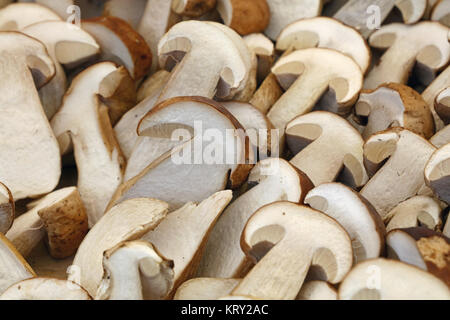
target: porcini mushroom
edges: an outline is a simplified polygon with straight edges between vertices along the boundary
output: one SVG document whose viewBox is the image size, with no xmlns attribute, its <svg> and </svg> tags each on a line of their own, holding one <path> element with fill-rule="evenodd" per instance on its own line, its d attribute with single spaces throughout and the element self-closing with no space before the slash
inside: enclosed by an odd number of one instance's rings
<svg viewBox="0 0 450 320">
<path fill-rule="evenodd" d="M 163 70 L 159 70 L 143 81 L 143 82 L 140 86 L 137 93 L 137 102 L 141 102 L 146 98 L 150 96 L 159 95 L 163 87 L 164 87 L 170 76 L 170 72 Z"/>
<path fill-rule="evenodd" d="M 243 38 L 250 50 L 256 54 L 258 61 L 258 68 L 257 75 L 258 83 L 260 83 L 268 76 L 271 71 L 272 66 L 274 61 L 274 45 L 271 40 L 267 38 L 264 34 L 260 33 L 257 33 L 248 35 Z"/>
<path fill-rule="evenodd" d="M 276 102 L 280 98 L 284 92 L 280 86 L 275 75 L 271 72 L 264 80 L 260 86 L 256 91 L 253 96 L 250 100 L 249 103 L 253 105 L 263 113 L 267 114 L 268 112 Z"/>
<path fill-rule="evenodd" d="M 296 118 L 287 125 L 286 132 L 287 145 L 295 156 L 290 162 L 309 177 L 315 186 L 334 181 L 338 178 L 350 186 L 356 188 L 363 186 L 368 179 L 363 162 L 363 146 L 364 142 L 360 134 L 344 119 L 330 112 L 318 111 Z"/>
<path fill-rule="evenodd" d="M 448 188 L 448 181 L 449 177 L 448 166 L 450 155 L 450 144 L 446 144 L 435 152 L 431 157 L 426 165 L 425 170 L 425 179 L 427 184 L 440 199 L 446 203 L 450 203 L 450 191 Z"/>
<path fill-rule="evenodd" d="M 15 203 L 11 192 L 6 185 L 0 182 L 0 233 L 5 234 L 11 227 L 13 223 L 15 216 Z"/>
<path fill-rule="evenodd" d="M 442 120 L 446 126 L 447 125 L 450 124 L 450 87 L 447 87 L 438 94 L 435 101 L 434 108 L 436 112 Z"/>
<path fill-rule="evenodd" d="M 238 278 L 244 276 L 252 264 L 245 256 L 240 247 L 239 240 L 249 218 L 258 209 L 272 202 L 285 200 L 300 204 L 309 190 L 313 187 L 310 181 L 304 174 L 297 170 L 286 161 L 282 159 L 271 158 L 259 162 L 250 173 L 248 184 L 251 188 L 235 200 L 224 212 L 213 229 L 206 245 L 205 253 L 196 276 L 202 277 L 225 278 Z"/>
<path fill-rule="evenodd" d="M 63 20 L 55 12 L 48 8 L 44 6 L 38 4 L 32 3 L 13 3 L 5 7 L 0 10 L 0 31 L 19 31 L 28 26 L 38 22 L 54 20 L 59 21 Z"/>
<path fill-rule="evenodd" d="M 401 262 L 379 258 L 379 259 L 365 261 L 359 264 L 350 271 L 341 284 L 339 288 L 339 299 L 344 300 L 445 300 L 450 300 L 450 291 L 446 284 L 433 275 L 418 268 Z"/>
<path fill-rule="evenodd" d="M 437 133 L 442 129 L 443 129 L 445 125 L 442 119 L 440 118 L 435 109 L 435 102 L 436 98 L 439 94 L 443 90 L 448 87 L 450 87 L 450 67 L 447 67 L 425 90 L 422 94 L 423 99 L 427 102 L 428 106 L 429 106 L 434 118 Z"/>
<path fill-rule="evenodd" d="M 425 185 L 424 170 L 427 163 L 436 148 L 423 138 L 408 130 L 399 127 L 375 134 L 367 140 L 364 146 L 364 159 L 367 170 L 371 178 L 361 191 L 361 195 L 365 197 L 375 208 L 385 222 L 388 218 L 388 213 L 400 203 L 417 194 L 419 190 Z"/>
<path fill-rule="evenodd" d="M 309 281 L 304 283 L 297 297 L 297 300 L 318 300 L 322 301 L 327 300 L 337 300 L 337 293 L 336 289 L 326 282 L 324 281 Z"/>
<path fill-rule="evenodd" d="M 439 1 L 433 8 L 431 14 L 431 20 L 438 21 L 448 27 L 450 27 L 450 1 L 444 0 L 439 0 Z"/>
<path fill-rule="evenodd" d="M 126 0 L 128 1 L 120 0 L 107 0 L 104 5 L 103 16 L 112 16 L 117 17 L 125 21 L 131 25 L 136 31 L 143 16 L 144 11 L 147 4 L 147 0 Z"/>
<path fill-rule="evenodd" d="M 75 253 L 88 230 L 87 217 L 78 190 L 74 187 L 70 187 L 52 192 L 43 198 L 30 210 L 17 218 L 14 222 L 10 230 L 6 233 L 6 237 L 10 240 L 21 254 L 26 258 L 45 236 L 51 256 L 61 259 L 71 256 Z"/>
<path fill-rule="evenodd" d="M 226 279 L 204 278 L 196 278 L 185 282 L 178 289 L 174 297 L 174 300 L 216 300 L 227 295 L 238 285 L 241 280 L 239 279 Z"/>
<path fill-rule="evenodd" d="M 437 72 L 446 66 L 450 60 L 450 56 L 449 29 L 439 23 L 433 22 L 422 22 L 415 25 L 407 26 L 402 24 L 394 23 L 383 27 L 372 35 L 369 41 L 371 46 L 375 48 L 387 50 L 381 58 L 380 63 L 373 68 L 369 73 L 365 81 L 364 87 L 368 89 L 374 89 L 383 83 L 394 82 L 403 84 L 407 83 L 409 77 L 415 67 L 419 75 L 418 80 L 426 85 L 430 83 L 435 77 Z"/>
<path fill-rule="evenodd" d="M 288 202 L 277 202 L 259 209 L 249 220 L 242 235 L 241 242 L 242 248 L 247 255 L 257 263 L 255 266 L 237 286 L 229 296 L 241 296 L 259 299 L 272 300 L 287 300 L 296 298 L 301 288 L 309 269 L 315 267 L 321 278 L 331 283 L 339 283 L 351 268 L 353 261 L 353 256 L 350 238 L 344 229 L 333 219 L 317 211 L 307 207 Z"/>
<path fill-rule="evenodd" d="M 19 2 L 34 2 L 38 4 L 46 7 L 52 10 L 56 13 L 62 18 L 65 19 L 69 17 L 70 11 L 70 7 L 74 5 L 74 0 L 23 0 L 19 0 Z"/>
<path fill-rule="evenodd" d="M 426 0 L 396 0 L 395 5 L 400 11 L 403 17 L 403 21 L 407 24 L 412 24 L 416 23 L 422 19 L 426 12 L 428 4 Z"/>
<path fill-rule="evenodd" d="M 355 107 L 355 114 L 360 123 L 367 124 L 362 134 L 364 139 L 368 139 L 371 135 L 392 127 L 402 127 L 411 131 L 428 139 L 434 134 L 434 121 L 430 109 L 419 93 L 413 89 L 405 85 L 392 83 L 382 85 L 375 90 L 366 91 L 362 92 Z"/>
<path fill-rule="evenodd" d="M 215 0 L 172 0 L 172 10 L 179 15 L 196 18 L 202 16 L 212 10 L 216 7 L 217 1 Z"/>
<path fill-rule="evenodd" d="M 333 50 L 320 48 L 312 48 L 296 51 L 280 59 L 272 69 L 282 87 L 287 90 L 273 106 L 268 114 L 268 118 L 277 129 L 284 130 L 288 122 L 311 111 L 325 94 L 321 104 L 326 110 L 341 114 L 347 114 L 355 102 L 362 87 L 363 74 L 360 68 L 352 58 Z"/>
</svg>

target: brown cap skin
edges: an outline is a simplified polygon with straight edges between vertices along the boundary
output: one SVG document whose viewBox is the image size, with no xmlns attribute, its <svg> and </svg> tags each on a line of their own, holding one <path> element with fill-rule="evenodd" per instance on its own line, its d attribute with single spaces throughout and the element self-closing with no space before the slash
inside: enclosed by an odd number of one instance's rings
<svg viewBox="0 0 450 320">
<path fill-rule="evenodd" d="M 247 35 L 253 33 L 258 33 L 264 31 L 267 27 L 270 21 L 270 10 L 266 0 L 230 0 L 233 8 L 233 16 L 229 27 L 233 29 L 241 35 Z"/>
<path fill-rule="evenodd" d="M 188 0 L 183 10 L 182 11 L 174 10 L 177 13 L 184 16 L 196 18 L 201 16 L 215 8 L 217 0 Z M 172 7 L 173 9 L 177 1 L 174 1 Z"/>
</svg>

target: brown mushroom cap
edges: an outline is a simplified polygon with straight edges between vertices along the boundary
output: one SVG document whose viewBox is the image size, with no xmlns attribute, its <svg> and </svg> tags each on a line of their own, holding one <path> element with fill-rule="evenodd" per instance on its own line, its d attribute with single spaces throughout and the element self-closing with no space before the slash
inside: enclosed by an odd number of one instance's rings
<svg viewBox="0 0 450 320">
<path fill-rule="evenodd" d="M 194 18 L 199 17 L 207 13 L 215 8 L 217 1 L 215 0 L 172 0 L 172 10 L 178 14 L 181 15 Z"/>
</svg>

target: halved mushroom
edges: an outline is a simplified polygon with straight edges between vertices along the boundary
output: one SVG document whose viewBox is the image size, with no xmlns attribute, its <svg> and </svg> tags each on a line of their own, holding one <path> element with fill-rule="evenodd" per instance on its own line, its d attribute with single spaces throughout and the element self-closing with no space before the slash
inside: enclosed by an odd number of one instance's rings
<svg viewBox="0 0 450 320">
<path fill-rule="evenodd" d="M 0 79 L 0 104 L 1 108 L 0 119 L 2 126 L 0 137 L 2 143 L 0 155 L 0 181 L 6 184 L 11 191 L 15 200 L 45 194 L 52 191 L 58 183 L 61 173 L 61 161 L 57 142 L 43 110 L 36 88 L 44 85 L 55 75 L 55 67 L 44 46 L 41 42 L 18 32 L 0 32 L 0 61 L 3 75 Z M 30 158 L 32 162 L 37 165 L 30 165 Z"/>
<path fill-rule="evenodd" d="M 202 16 L 212 10 L 216 7 L 217 1 L 215 0 L 172 0 L 172 10 L 176 13 L 180 15 L 195 18 Z"/>
<path fill-rule="evenodd" d="M 122 67 L 117 67 L 113 62 L 103 62 L 89 67 L 79 74 L 72 82 L 71 86 L 65 96 L 63 106 L 53 118 L 51 123 L 54 131 L 59 141 L 62 150 L 66 150 L 69 142 L 73 141 L 75 158 L 78 171 L 78 188 L 89 218 L 89 225 L 93 226 L 104 213 L 106 206 L 122 179 L 125 162 L 121 152 L 111 124 L 131 107 L 135 98 L 135 92 L 134 85 L 127 71 Z"/>
<path fill-rule="evenodd" d="M 388 232 L 394 229 L 399 229 L 417 227 L 423 225 L 432 230 L 439 229 L 442 223 L 441 216 L 442 209 L 439 201 L 431 197 L 425 196 L 416 196 L 400 203 L 387 214 L 386 218 L 390 220 L 386 230 Z"/>
<path fill-rule="evenodd" d="M 68 12 L 69 7 L 74 5 L 74 0 L 20 0 L 17 2 L 34 2 L 38 4 L 46 7 L 52 10 L 56 13 L 63 19 L 65 19 L 69 17 L 70 13 L 70 11 Z"/>
<path fill-rule="evenodd" d="M 137 93 L 137 102 L 141 102 L 146 98 L 150 96 L 159 95 L 163 87 L 164 87 L 170 76 L 170 72 L 163 70 L 159 70 L 153 74 L 144 81 L 140 86 Z M 138 126 L 136 124 L 135 128 Z"/>
<path fill-rule="evenodd" d="M 363 91 L 360 96 L 355 108 L 355 114 L 360 123 L 367 123 L 362 134 L 364 139 L 368 139 L 371 135 L 392 127 L 402 127 L 411 131 L 428 139 L 434 134 L 434 123 L 432 114 L 427 104 L 423 99 L 420 94 L 413 89 L 405 85 L 393 83 L 380 85 L 376 90 Z"/>
<path fill-rule="evenodd" d="M 0 182 L 0 233 L 5 234 L 11 227 L 13 223 L 15 216 L 15 203 L 11 192 L 6 185 Z"/>
<path fill-rule="evenodd" d="M 431 157 L 426 165 L 425 170 L 425 179 L 427 184 L 440 199 L 446 203 L 450 203 L 450 190 L 448 184 L 448 180 L 450 175 L 449 170 L 450 148 L 450 144 L 447 144 L 437 150 Z"/>
<path fill-rule="evenodd" d="M 399 229 L 393 230 L 389 232 L 386 239 L 388 250 L 388 257 L 390 257 L 415 266 L 429 272 L 442 280 L 450 287 L 450 239 L 437 232 L 428 229 L 423 227 L 417 227 L 419 228 Z"/>
<path fill-rule="evenodd" d="M 436 98 L 439 94 L 443 90 L 448 87 L 450 87 L 450 67 L 447 67 L 426 89 L 422 94 L 423 98 L 429 106 L 434 118 L 437 133 L 442 129 L 443 129 L 445 125 L 443 121 L 439 116 L 436 111 L 434 106 Z"/>
<path fill-rule="evenodd" d="M 429 140 L 435 147 L 440 148 L 450 143 L 450 125 L 447 126 L 439 131 Z"/>
<path fill-rule="evenodd" d="M 326 17 L 317 17 L 313 18 L 300 20 L 293 23 L 284 28 L 277 40 L 276 49 L 283 51 L 293 48 L 295 50 L 315 47 L 333 49 L 343 53 L 354 59 L 360 67 L 363 73 L 366 73 L 371 61 L 371 52 L 365 40 L 358 31 L 341 23 L 340 21 Z"/>
<path fill-rule="evenodd" d="M 426 0 L 396 0 L 395 5 L 400 11 L 403 17 L 403 21 L 407 24 L 412 24 L 416 23 L 422 19 L 426 12 L 428 4 Z"/>
<path fill-rule="evenodd" d="M 364 149 L 364 159 L 367 170 L 371 178 L 361 191 L 361 195 L 365 197 L 375 208 L 386 223 L 389 218 L 388 213 L 400 203 L 418 194 L 419 190 L 425 186 L 424 170 L 427 163 L 436 148 L 423 138 L 405 129 L 397 127 L 374 135 L 365 142 Z"/>
<path fill-rule="evenodd" d="M 3 270 L 0 274 L 0 295 L 9 287 L 15 283 L 27 279 L 32 278 L 36 276 L 34 272 L 26 261 L 15 248 L 11 242 L 0 232 L 0 270 Z"/>
<path fill-rule="evenodd" d="M 241 280 L 237 279 L 226 279 L 204 278 L 196 278 L 185 282 L 178 289 L 174 297 L 174 300 L 216 300 L 227 295 L 238 285 Z"/>
<path fill-rule="evenodd" d="M 82 28 L 92 35 L 100 45 L 102 49 L 102 54 L 99 61 L 113 61 L 126 67 L 130 74 L 134 80 L 140 80 L 150 71 L 152 63 L 152 54 L 144 38 L 138 33 L 126 22 L 120 18 L 108 16 L 90 19 L 82 21 Z"/>
<path fill-rule="evenodd" d="M 434 108 L 436 112 L 442 120 L 446 126 L 447 125 L 450 124 L 450 87 L 448 87 L 441 91 L 437 96 L 435 101 Z"/>
<path fill-rule="evenodd" d="M 249 220 L 242 235 L 241 242 L 242 248 L 246 255 L 257 263 L 254 267 L 230 294 L 232 296 L 242 296 L 259 299 L 287 300 L 296 298 L 302 286 L 308 270 L 321 278 L 331 283 L 339 283 L 351 268 L 353 261 L 353 255 L 351 241 L 346 231 L 333 219 L 313 209 L 289 202 L 277 202 L 259 209 Z"/>
<path fill-rule="evenodd" d="M 355 263 L 369 259 L 376 258 L 383 254 L 384 246 L 385 227 L 379 215 L 369 202 L 353 190 L 341 184 L 334 183 L 320 185 L 312 190 L 306 195 L 305 204 L 309 204 L 312 208 L 322 212 L 334 219 L 341 224 L 351 237 Z"/>
<path fill-rule="evenodd" d="M 446 0 L 440 0 L 433 8 L 431 15 L 431 20 L 438 21 L 448 27 L 450 27 L 450 1 Z"/>
<path fill-rule="evenodd" d="M 46 7 L 38 4 L 32 3 L 13 3 L 5 7 L 0 10 L 0 31 L 17 31 L 21 30 L 27 26 L 40 22 L 45 21 L 53 20 L 62 21 L 61 17 L 59 17 L 57 13 Z"/>
<path fill-rule="evenodd" d="M 302 1 L 280 0 L 267 0 L 270 10 L 270 22 L 265 31 L 266 35 L 273 40 L 276 40 L 283 28 L 289 24 L 297 20 L 307 18 L 316 17 L 321 13 L 324 0 L 306 0 Z"/>
<path fill-rule="evenodd" d="M 271 70 L 274 60 L 274 45 L 271 40 L 261 33 L 256 33 L 248 35 L 243 38 L 250 50 L 256 54 L 258 61 L 258 65 L 257 78 L 259 84 L 270 74 Z"/>
<path fill-rule="evenodd" d="M 311 111 L 321 99 L 319 105 L 328 111 L 332 111 L 343 115 L 348 113 L 355 102 L 362 87 L 363 76 L 360 68 L 352 58 L 331 49 L 314 48 L 295 51 L 280 59 L 272 69 L 282 87 L 287 90 L 273 106 L 268 115 L 269 119 L 277 129 L 284 130 L 288 122 Z"/>
<path fill-rule="evenodd" d="M 304 174 L 297 170 L 286 161 L 282 159 L 271 158 L 259 162 L 250 173 L 248 184 L 251 188 L 235 200 L 223 213 L 211 233 L 206 248 L 197 276 L 204 277 L 224 278 L 241 277 L 245 275 L 252 265 L 251 261 L 247 260 L 239 244 L 239 240 L 248 220 L 256 210 L 272 202 L 285 200 L 301 204 L 307 192 L 313 187 L 310 181 Z"/>
<path fill-rule="evenodd" d="M 147 0 L 111 0 L 107 0 L 104 5 L 103 16 L 114 16 L 126 21 L 128 23 L 136 30 L 143 16 L 144 11 L 147 4 Z"/>
<path fill-rule="evenodd" d="M 272 107 L 276 102 L 283 94 L 283 91 L 278 82 L 276 76 L 271 72 L 265 79 L 257 90 L 252 97 L 249 102 L 262 112 L 262 113 L 267 114 Z"/>
<path fill-rule="evenodd" d="M 99 53 L 100 49 L 95 40 L 86 32 L 75 25 L 61 21 L 45 21 L 23 28 L 22 32 L 43 42 L 46 46 L 48 52 L 54 63 L 56 70 L 55 76 L 50 82 L 40 89 L 39 94 L 47 116 L 50 120 L 62 104 L 62 100 L 67 88 L 67 81 L 64 69 L 60 64 L 71 65 L 76 65 L 80 62 L 85 61 Z"/>
<path fill-rule="evenodd" d="M 76 284 L 70 281 L 48 278 L 35 278 L 31 279 L 23 280 L 15 284 L 10 287 L 0 295 L 0 300 L 91 300 L 90 295 L 82 288 Z"/>
<path fill-rule="evenodd" d="M 383 27 L 372 35 L 369 41 L 371 46 L 380 49 L 387 49 L 380 61 L 369 73 L 365 81 L 364 87 L 368 89 L 374 89 L 384 83 L 392 82 L 404 84 L 406 83 L 415 66 L 419 76 L 418 80 L 426 85 L 433 81 L 437 72 L 446 66 L 450 60 L 449 29 L 439 23 L 433 22 L 422 22 L 411 26 L 395 23 Z"/>
<path fill-rule="evenodd" d="M 363 186 L 368 180 L 363 161 L 363 148 L 364 142 L 358 131 L 349 123 L 341 117 L 329 112 L 317 111 L 299 117 L 290 122 L 287 126 L 286 131 L 286 137 L 287 143 L 294 156 L 290 163 L 306 174 L 316 186 L 326 183 L 335 181 L 337 179 L 341 180 L 349 186 L 356 188 Z"/>
<path fill-rule="evenodd" d="M 320 301 L 329 300 L 337 300 L 337 293 L 336 289 L 331 286 L 331 285 L 324 281 L 308 281 L 310 282 L 305 282 L 300 291 L 297 297 L 297 300 L 322 300 Z"/>
<path fill-rule="evenodd" d="M 450 300 L 450 291 L 446 284 L 433 275 L 418 268 L 401 262 L 379 258 L 379 259 L 365 261 L 359 264 L 351 270 L 342 283 L 339 288 L 339 299 L 344 300 L 445 300 Z"/>
<path fill-rule="evenodd" d="M 232 192 L 228 190 L 217 193 L 197 205 L 193 203 L 188 203 L 178 210 L 170 213 L 161 223 L 158 227 L 144 235 L 142 239 L 152 243 L 162 255 L 174 261 L 174 268 L 173 287 L 168 291 L 164 297 L 171 297 L 182 283 L 194 276 L 197 270 L 204 252 L 207 240 L 217 220 L 232 198 Z"/>
<path fill-rule="evenodd" d="M 73 265 L 79 268 L 79 274 L 69 276 L 69 280 L 76 282 L 84 288 L 93 296 L 95 296 L 102 279 L 103 273 L 102 261 L 104 252 L 109 249 L 124 241 L 140 239 L 139 238 L 149 231 L 157 227 L 161 221 L 165 218 L 168 212 L 168 205 L 162 201 L 145 198 L 138 198 L 123 202 L 109 210 L 89 232 L 81 244 L 76 254 Z"/>
<path fill-rule="evenodd" d="M 143 241 L 132 241 L 130 242 L 123 242 L 106 251 L 103 256 L 103 264 L 104 272 L 103 279 L 97 291 L 96 300 L 159 300 L 165 297 L 171 291 L 174 281 L 174 265 L 173 261 L 165 259 L 151 243 Z"/>
<path fill-rule="evenodd" d="M 49 194 L 40 200 L 31 210 L 16 218 L 10 230 L 6 233 L 6 237 L 10 240 L 21 254 L 26 257 L 40 242 L 45 236 L 50 253 L 54 258 L 62 259 L 73 255 L 77 250 L 88 230 L 88 225 L 87 216 L 82 203 L 78 190 L 74 187 L 69 187 Z"/>
</svg>

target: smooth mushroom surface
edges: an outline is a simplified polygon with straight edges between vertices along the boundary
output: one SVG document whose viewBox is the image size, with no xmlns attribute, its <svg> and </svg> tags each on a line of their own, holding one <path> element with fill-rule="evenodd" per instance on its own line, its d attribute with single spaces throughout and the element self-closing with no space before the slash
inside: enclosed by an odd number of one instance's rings
<svg viewBox="0 0 450 320">
<path fill-rule="evenodd" d="M 428 5 L 427 0 L 396 0 L 395 5 L 400 11 L 402 15 L 403 21 L 407 24 L 412 24 L 416 23 L 421 20 L 421 18 L 425 15 Z"/>
<path fill-rule="evenodd" d="M 435 152 L 433 154 L 426 165 L 425 170 L 425 179 L 427 184 L 440 199 L 446 203 L 450 203 L 450 191 L 448 187 L 449 171 L 449 164 L 448 166 L 450 155 L 450 144 L 446 144 Z"/>
<path fill-rule="evenodd" d="M 174 297 L 174 300 L 216 300 L 227 295 L 238 285 L 241 280 L 239 279 L 230 279 L 208 278 L 194 278 L 182 284 L 178 289 Z"/>
<path fill-rule="evenodd" d="M 445 126 L 444 122 L 437 113 L 435 109 L 435 105 L 436 99 L 440 93 L 448 87 L 450 87 L 450 67 L 447 67 L 425 90 L 422 94 L 422 96 L 429 107 L 433 115 L 434 121 L 435 121 L 436 131 L 442 130 Z"/>
<path fill-rule="evenodd" d="M 450 27 L 450 1 L 446 0 L 439 0 L 439 2 L 433 7 L 431 15 L 431 20 L 436 21 L 438 21 L 448 27 Z"/>
<path fill-rule="evenodd" d="M 18 31 L 28 26 L 39 22 L 55 20 L 60 21 L 62 20 L 60 16 L 56 13 L 50 9 L 44 6 L 38 4 L 32 3 L 13 3 L 1 9 L 0 10 L 0 31 Z"/>
<path fill-rule="evenodd" d="M 6 234 L 6 233 L 11 227 L 13 223 L 15 216 L 15 203 L 11 192 L 6 185 L 0 182 L 0 233 Z"/>
<path fill-rule="evenodd" d="M 325 281 L 309 281 L 304 284 L 297 297 L 297 300 L 310 300 L 329 301 L 338 300 L 337 293 L 336 289 Z"/>
<path fill-rule="evenodd" d="M 447 87 L 439 93 L 435 100 L 435 103 L 434 108 L 436 112 L 442 120 L 446 126 L 447 125 L 450 124 L 450 87 Z"/>
<path fill-rule="evenodd" d="M 76 0 L 24 0 L 20 0 L 17 2 L 34 2 L 38 4 L 46 7 L 52 10 L 56 13 L 63 19 L 67 19 L 70 15 L 70 13 L 72 13 L 70 9 L 74 4 L 74 2 L 79 2 Z"/>
<path fill-rule="evenodd" d="M 196 18 L 204 15 L 212 10 L 216 7 L 218 0 L 172 0 L 172 10 L 179 15 Z"/>
<path fill-rule="evenodd" d="M 243 37 L 243 38 L 249 49 L 256 54 L 258 67 L 257 72 L 257 78 L 259 84 L 270 74 L 274 61 L 275 47 L 272 41 L 265 36 L 264 34 L 260 33 L 254 33 Z"/>
<path fill-rule="evenodd" d="M 128 1 L 120 0 L 106 0 L 104 5 L 103 16 L 112 16 L 120 18 L 128 23 L 136 30 L 143 16 L 145 8 L 147 4 L 147 0 L 126 0 Z"/>
</svg>

